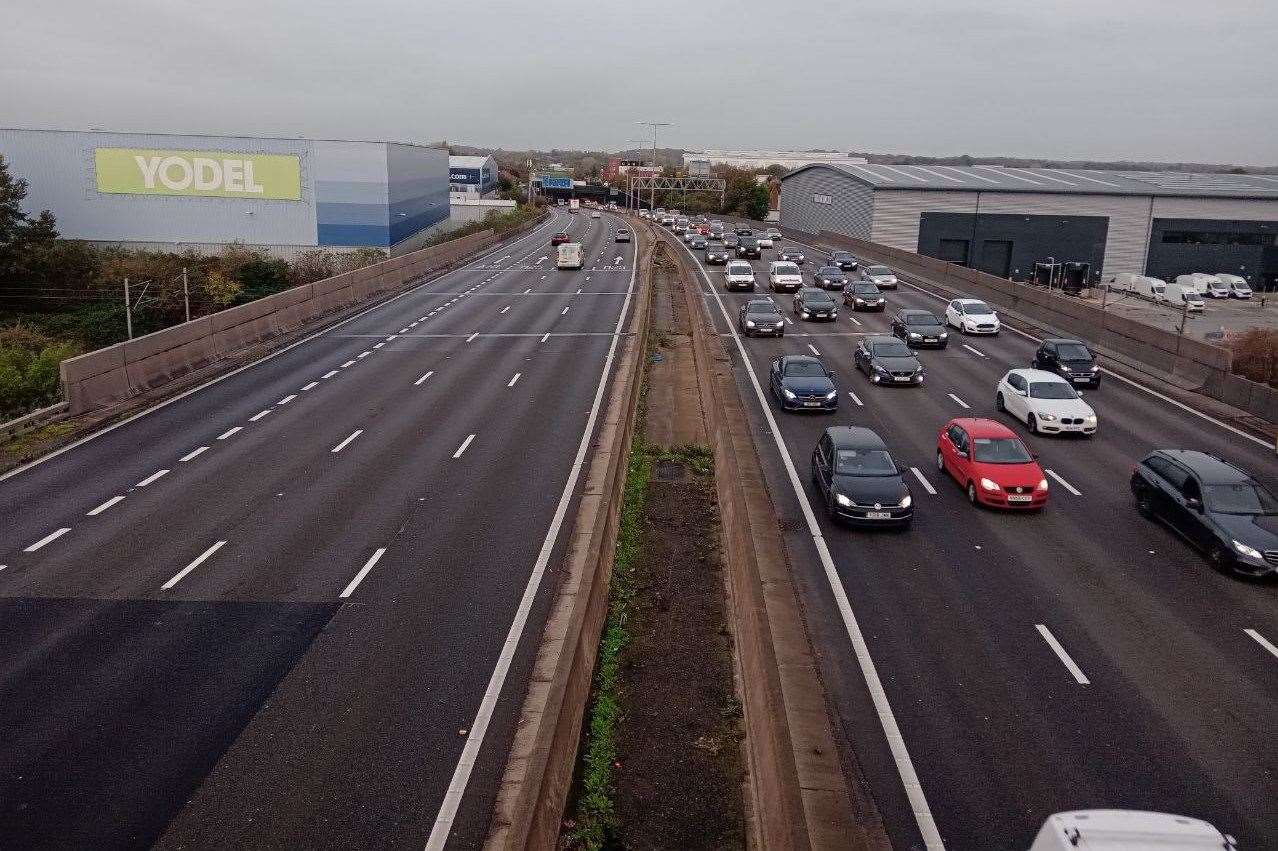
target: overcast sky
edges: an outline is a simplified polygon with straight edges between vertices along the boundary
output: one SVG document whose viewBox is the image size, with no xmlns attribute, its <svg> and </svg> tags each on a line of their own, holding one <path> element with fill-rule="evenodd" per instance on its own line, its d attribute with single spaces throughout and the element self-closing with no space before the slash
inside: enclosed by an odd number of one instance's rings
<svg viewBox="0 0 1278 851">
<path fill-rule="evenodd" d="M 649 133 L 636 120 L 670 121 L 659 137 L 663 147 L 815 148 L 922 154 L 970 154 L 1278 164 L 1278 3 L 1273 0 L 853 0 L 678 0 L 505 0 L 458 2 L 367 0 L 134 0 L 114 5 L 88 0 L 25 3 L 0 36 L 0 125 L 456 142 L 507 148 L 623 149 Z"/>
</svg>

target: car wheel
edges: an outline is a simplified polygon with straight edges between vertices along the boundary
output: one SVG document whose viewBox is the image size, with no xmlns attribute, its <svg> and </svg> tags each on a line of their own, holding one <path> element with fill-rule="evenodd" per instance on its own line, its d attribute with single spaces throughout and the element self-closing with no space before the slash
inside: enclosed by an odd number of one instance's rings
<svg viewBox="0 0 1278 851">
<path fill-rule="evenodd" d="M 938 450 L 936 457 L 936 462 L 937 468 L 940 473 L 945 473 L 945 468 L 944 461 L 942 453 Z"/>
<path fill-rule="evenodd" d="M 825 503 L 827 514 L 832 521 L 837 519 L 837 513 L 832 489 L 826 494 Z"/>
<path fill-rule="evenodd" d="M 996 394 L 995 407 L 998 412 L 1006 412 L 1005 402 L 1003 394 L 1000 392 Z"/>
<path fill-rule="evenodd" d="M 1027 415 L 1026 423 L 1029 431 L 1033 434 L 1038 434 L 1038 430 L 1037 419 L 1033 413 Z"/>
<path fill-rule="evenodd" d="M 938 348 L 942 350 L 947 348 L 947 343 L 941 343 Z"/>
<path fill-rule="evenodd" d="M 1223 573 L 1227 573 L 1231 571 L 1232 567 L 1231 560 L 1224 547 L 1217 543 L 1212 546 L 1208 553 L 1208 560 L 1214 570 Z"/>
<path fill-rule="evenodd" d="M 975 483 L 968 481 L 966 490 L 969 502 L 974 506 L 979 505 Z"/>
</svg>

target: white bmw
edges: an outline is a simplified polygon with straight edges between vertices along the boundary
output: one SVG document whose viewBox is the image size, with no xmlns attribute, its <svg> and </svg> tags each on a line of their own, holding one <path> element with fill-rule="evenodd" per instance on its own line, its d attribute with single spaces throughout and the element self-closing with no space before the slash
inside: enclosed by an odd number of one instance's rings
<svg viewBox="0 0 1278 851">
<path fill-rule="evenodd" d="M 1000 381 L 996 389 L 995 408 L 1008 413 L 1025 422 L 1031 433 L 1039 434 L 1079 433 L 1090 436 L 1096 434 L 1098 423 L 1096 412 L 1079 395 L 1067 380 L 1051 372 L 1028 368 L 1010 370 Z"/>
</svg>

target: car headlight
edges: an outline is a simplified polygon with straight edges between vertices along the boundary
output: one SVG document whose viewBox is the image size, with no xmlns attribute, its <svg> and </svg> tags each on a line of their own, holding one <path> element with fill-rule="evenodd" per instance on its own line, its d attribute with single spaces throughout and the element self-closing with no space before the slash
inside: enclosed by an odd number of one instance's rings
<svg viewBox="0 0 1278 851">
<path fill-rule="evenodd" d="M 792 400 L 796 398 L 795 394 L 787 388 L 782 388 L 782 392 L 784 397 L 789 400 Z"/>
<path fill-rule="evenodd" d="M 1060 364 L 1059 367 L 1062 372 L 1070 373 L 1072 370 L 1070 367 L 1064 364 Z"/>
<path fill-rule="evenodd" d="M 1048 479 L 1044 478 L 1040 480 L 1037 486 L 1037 490 L 1043 491 L 1047 491 L 1049 487 Z"/>
<path fill-rule="evenodd" d="M 810 314 L 807 310 L 802 310 L 801 313 L 801 317 L 804 318 L 808 318 Z"/>
<path fill-rule="evenodd" d="M 912 504 L 912 500 L 911 496 L 907 494 L 902 499 L 899 504 L 899 508 L 908 508 Z"/>
<path fill-rule="evenodd" d="M 922 336 L 916 332 L 909 332 L 908 334 L 909 338 L 914 339 L 918 339 Z"/>
<path fill-rule="evenodd" d="M 939 339 L 947 339 L 949 333 L 945 331 L 941 331 L 939 334 Z"/>
<path fill-rule="evenodd" d="M 1084 417 L 1084 424 L 1089 425 L 1095 425 L 1097 422 L 1097 417 L 1094 413 L 1092 415 Z"/>
<path fill-rule="evenodd" d="M 853 301 L 857 304 L 865 304 L 865 300 L 864 299 L 859 297 L 855 297 Z"/>
<path fill-rule="evenodd" d="M 842 506 L 853 506 L 853 501 L 849 497 L 840 493 L 835 495 L 835 499 L 838 504 Z"/>
<path fill-rule="evenodd" d="M 746 320 L 745 324 L 747 328 L 753 328 L 755 327 L 755 323 L 751 320 Z"/>
<path fill-rule="evenodd" d="M 830 311 L 830 315 L 833 317 L 837 317 L 838 313 L 837 309 L 835 309 Z"/>
<path fill-rule="evenodd" d="M 991 492 L 1000 490 L 1000 486 L 998 484 L 987 478 L 982 478 L 979 483 L 983 489 Z"/>
<path fill-rule="evenodd" d="M 1054 421 L 1056 418 L 1054 415 L 1046 412 L 1038 411 L 1040 412 L 1036 412 L 1039 419 L 1046 422 Z"/>
<path fill-rule="evenodd" d="M 1237 552 L 1245 556 L 1256 559 L 1262 559 L 1263 557 L 1261 552 L 1254 548 L 1236 540 L 1232 541 L 1234 547 Z"/>
<path fill-rule="evenodd" d="M 783 328 L 784 326 L 784 321 L 780 321 L 775 323 L 775 327 L 778 328 Z"/>
<path fill-rule="evenodd" d="M 837 397 L 837 390 L 833 390 L 826 394 L 825 398 L 827 401 L 831 401 Z"/>
</svg>

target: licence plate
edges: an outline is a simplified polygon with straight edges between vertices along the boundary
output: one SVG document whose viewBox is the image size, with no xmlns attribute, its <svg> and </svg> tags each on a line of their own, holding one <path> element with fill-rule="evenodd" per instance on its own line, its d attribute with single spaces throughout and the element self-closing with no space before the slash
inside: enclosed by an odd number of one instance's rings
<svg viewBox="0 0 1278 851">
<path fill-rule="evenodd" d="M 897 376 L 893 379 L 898 382 L 907 382 L 911 380 L 911 378 L 907 376 Z"/>
<path fill-rule="evenodd" d="M 1077 377 L 1073 379 L 1074 383 L 1080 384 L 1084 384 L 1089 383 L 1090 379 L 1085 377 Z"/>
<path fill-rule="evenodd" d="M 932 343 L 937 342 L 936 338 L 934 337 L 925 337 L 923 341 L 927 343 Z"/>
<path fill-rule="evenodd" d="M 890 512 L 880 511 L 872 511 L 866 513 L 866 518 L 872 520 L 883 520 L 892 518 Z"/>
<path fill-rule="evenodd" d="M 819 401 L 805 401 L 804 404 L 807 407 L 819 407 L 822 403 Z"/>
<path fill-rule="evenodd" d="M 1008 501 L 1013 502 L 1024 503 L 1032 501 L 1032 495 L 1017 495 L 1013 494 L 1008 496 Z"/>
</svg>

